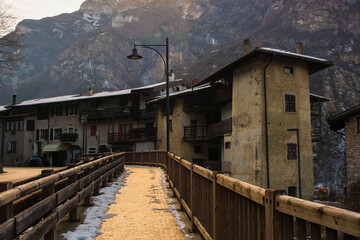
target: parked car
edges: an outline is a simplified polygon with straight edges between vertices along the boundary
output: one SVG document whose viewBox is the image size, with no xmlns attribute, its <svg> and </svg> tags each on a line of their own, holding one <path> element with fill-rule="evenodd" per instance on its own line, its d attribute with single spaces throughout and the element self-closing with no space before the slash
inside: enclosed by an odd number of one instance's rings
<svg viewBox="0 0 360 240">
<path fill-rule="evenodd" d="M 37 166 L 39 167 L 44 166 L 48 166 L 50 165 L 49 161 L 38 156 L 33 156 L 27 159 L 28 163 L 29 161 L 29 166 Z"/>
</svg>

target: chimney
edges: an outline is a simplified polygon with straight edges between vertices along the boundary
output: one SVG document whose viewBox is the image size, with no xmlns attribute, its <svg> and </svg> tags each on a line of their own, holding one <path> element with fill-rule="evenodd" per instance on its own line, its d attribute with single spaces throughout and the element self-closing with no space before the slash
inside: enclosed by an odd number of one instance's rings
<svg viewBox="0 0 360 240">
<path fill-rule="evenodd" d="M 302 54 L 302 42 L 297 42 L 296 45 L 296 53 L 298 54 Z"/>
<path fill-rule="evenodd" d="M 251 49 L 250 43 L 250 39 L 245 39 L 243 43 L 243 55 L 245 55 L 250 52 L 250 47 Z"/>
<path fill-rule="evenodd" d="M 13 79 L 12 80 L 13 94 L 13 105 L 17 104 L 16 103 L 17 91 L 17 80 Z"/>
<path fill-rule="evenodd" d="M 89 96 L 93 95 L 93 89 L 91 85 L 89 88 Z"/>
</svg>

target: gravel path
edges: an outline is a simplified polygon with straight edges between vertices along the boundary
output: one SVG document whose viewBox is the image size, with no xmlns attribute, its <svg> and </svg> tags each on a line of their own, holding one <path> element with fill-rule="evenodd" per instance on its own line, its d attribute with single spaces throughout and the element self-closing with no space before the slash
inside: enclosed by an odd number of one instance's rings
<svg viewBox="0 0 360 240">
<path fill-rule="evenodd" d="M 167 200 L 167 195 L 163 187 L 162 170 L 158 168 L 141 167 L 133 166 L 127 166 L 126 169 L 130 174 L 126 180 L 126 185 L 120 189 L 115 200 L 115 204 L 111 204 L 107 214 L 115 214 L 113 218 L 105 219 L 100 230 L 101 234 L 96 239 L 100 240 L 117 239 L 115 240 L 130 239 L 170 239 L 174 240 L 179 239 L 187 239 L 184 235 L 177 224 L 176 220 L 172 213 L 172 209 Z"/>
</svg>

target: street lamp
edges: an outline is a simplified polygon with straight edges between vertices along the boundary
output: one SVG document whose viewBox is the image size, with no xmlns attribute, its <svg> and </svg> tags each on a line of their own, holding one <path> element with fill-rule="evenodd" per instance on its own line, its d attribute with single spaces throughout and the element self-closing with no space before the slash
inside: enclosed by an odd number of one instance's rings
<svg viewBox="0 0 360 240">
<path fill-rule="evenodd" d="M 137 60 L 142 58 L 142 57 L 137 51 L 137 47 L 147 48 L 152 50 L 156 52 L 161 57 L 163 61 L 165 66 L 166 86 L 166 148 L 168 152 L 170 151 L 169 136 L 169 67 L 168 42 L 168 38 L 166 38 L 166 44 L 154 45 L 142 45 L 134 44 L 134 47 L 131 54 L 126 57 L 133 60 Z M 164 60 L 164 58 L 160 52 L 154 48 L 152 47 L 166 47 L 166 57 Z"/>
</svg>

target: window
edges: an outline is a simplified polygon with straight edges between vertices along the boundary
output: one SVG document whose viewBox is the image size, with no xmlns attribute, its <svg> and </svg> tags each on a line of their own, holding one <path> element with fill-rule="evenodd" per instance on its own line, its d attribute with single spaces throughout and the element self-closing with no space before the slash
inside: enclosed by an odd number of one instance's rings
<svg viewBox="0 0 360 240">
<path fill-rule="evenodd" d="M 40 132 L 40 139 L 44 139 L 47 140 L 48 138 L 48 129 L 41 129 Z"/>
<path fill-rule="evenodd" d="M 34 131 L 35 127 L 34 129 L 35 124 L 34 126 L 34 120 L 27 120 L 26 123 L 26 130 L 29 131 Z"/>
<path fill-rule="evenodd" d="M 96 136 L 97 126 L 96 125 L 92 125 L 91 127 L 90 136 Z"/>
<path fill-rule="evenodd" d="M 9 141 L 8 144 L 8 152 L 17 152 L 17 142 L 15 141 Z"/>
<path fill-rule="evenodd" d="M 172 132 L 173 131 L 172 124 L 172 120 L 169 120 L 169 132 Z"/>
<path fill-rule="evenodd" d="M 231 142 L 226 142 L 225 145 L 225 149 L 231 149 Z"/>
<path fill-rule="evenodd" d="M 75 104 L 69 104 L 71 105 L 66 105 L 66 115 L 77 115 L 77 105 Z"/>
<path fill-rule="evenodd" d="M 69 134 L 74 133 L 74 128 L 73 127 L 69 127 L 68 130 L 68 132 Z"/>
<path fill-rule="evenodd" d="M 360 133 L 360 117 L 358 118 L 357 119 L 357 133 Z"/>
<path fill-rule="evenodd" d="M 57 128 L 55 129 L 54 130 L 54 140 L 59 140 L 60 138 L 61 132 L 62 134 L 62 129 L 61 128 Z"/>
<path fill-rule="evenodd" d="M 293 113 L 296 112 L 296 99 L 295 95 L 285 94 L 285 112 Z"/>
<path fill-rule="evenodd" d="M 220 161 L 220 150 L 216 148 L 210 148 L 208 152 L 209 154 L 209 161 Z"/>
<path fill-rule="evenodd" d="M 47 107 L 38 107 L 37 110 L 37 120 L 45 120 L 49 118 L 49 108 Z"/>
<path fill-rule="evenodd" d="M 194 148 L 194 153 L 201 153 L 199 154 L 203 153 L 203 147 L 200 145 L 195 145 Z"/>
<path fill-rule="evenodd" d="M 297 160 L 297 144 L 289 143 L 287 145 L 287 159 L 290 160 Z"/>
<path fill-rule="evenodd" d="M 24 128 L 24 121 L 22 120 L 10 120 L 6 122 L 6 126 L 5 126 L 7 131 L 14 131 L 23 130 Z"/>
<path fill-rule="evenodd" d="M 293 74 L 293 68 L 291 67 L 284 67 L 284 72 L 287 74 Z"/>
<path fill-rule="evenodd" d="M 288 196 L 296 197 L 297 195 L 297 187 L 295 186 L 291 186 L 289 187 L 288 188 Z"/>
<path fill-rule="evenodd" d="M 98 152 L 96 151 L 96 147 L 88 147 L 88 152 L 89 154 L 94 153 Z"/>
<path fill-rule="evenodd" d="M 62 116 L 63 114 L 63 107 L 61 106 L 56 106 L 55 109 L 55 116 Z"/>
</svg>

